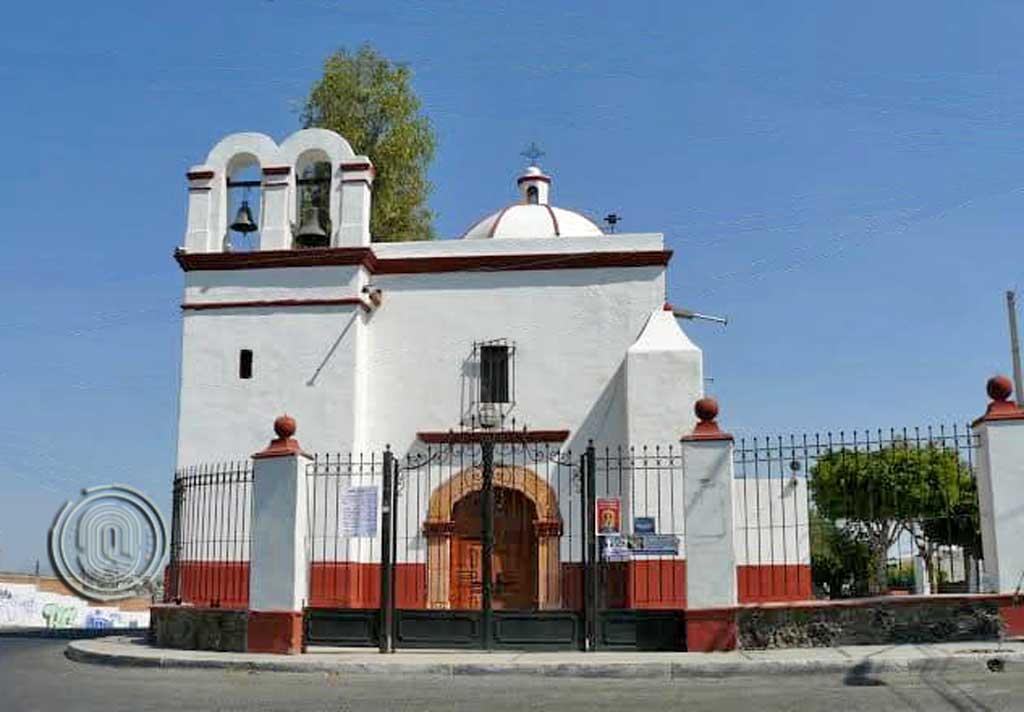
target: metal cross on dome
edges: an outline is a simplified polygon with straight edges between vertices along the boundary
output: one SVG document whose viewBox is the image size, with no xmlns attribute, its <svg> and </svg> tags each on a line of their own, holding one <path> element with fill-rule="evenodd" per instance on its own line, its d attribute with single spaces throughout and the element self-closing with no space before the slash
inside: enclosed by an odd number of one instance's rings
<svg viewBox="0 0 1024 712">
<path fill-rule="evenodd" d="M 520 155 L 527 158 L 530 162 L 530 166 L 537 166 L 537 160 L 542 156 L 546 155 L 544 151 L 542 151 L 536 143 L 531 141 L 531 143 L 524 150 L 520 152 Z"/>
</svg>

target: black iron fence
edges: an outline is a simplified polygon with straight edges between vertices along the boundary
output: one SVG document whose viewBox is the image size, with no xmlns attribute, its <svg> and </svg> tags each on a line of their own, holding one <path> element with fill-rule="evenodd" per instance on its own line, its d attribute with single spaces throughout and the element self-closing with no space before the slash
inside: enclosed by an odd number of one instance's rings
<svg viewBox="0 0 1024 712">
<path fill-rule="evenodd" d="M 249 600 L 249 562 L 252 514 L 252 465 L 250 460 L 192 466 L 177 471 L 173 485 L 170 559 L 165 578 L 165 601 L 215 607 L 246 608 Z"/>
<path fill-rule="evenodd" d="M 889 592 L 964 592 L 977 590 L 981 567 L 980 527 L 974 466 L 977 439 L 967 426 L 843 432 L 784 437 L 740 439 L 734 451 L 736 540 L 740 602 L 794 600 L 866 596 Z"/>
<path fill-rule="evenodd" d="M 387 451 L 357 455 L 318 455 L 306 469 L 307 554 L 309 559 L 308 639 L 313 642 L 391 646 L 521 647 L 542 644 L 570 647 L 680 647 L 687 578 L 686 555 L 684 459 L 679 445 L 642 448 L 586 447 L 581 453 L 499 432 L 453 436 L 449 441 L 426 444 L 400 458 Z M 734 450 L 733 529 L 740 603 L 862 596 L 904 590 L 975 591 L 982 567 L 974 465 L 976 437 L 965 427 L 740 439 Z M 247 606 L 253 470 L 247 461 L 186 468 L 175 477 L 171 561 L 167 576 L 167 600 L 219 607 Z"/>
</svg>

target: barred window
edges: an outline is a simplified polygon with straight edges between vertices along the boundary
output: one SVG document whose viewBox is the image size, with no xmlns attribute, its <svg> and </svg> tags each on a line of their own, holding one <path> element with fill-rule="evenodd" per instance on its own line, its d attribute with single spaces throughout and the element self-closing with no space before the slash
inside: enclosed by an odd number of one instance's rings
<svg viewBox="0 0 1024 712">
<path fill-rule="evenodd" d="M 509 403 L 509 347 L 505 345 L 482 345 L 480 352 L 480 403 Z"/>
</svg>

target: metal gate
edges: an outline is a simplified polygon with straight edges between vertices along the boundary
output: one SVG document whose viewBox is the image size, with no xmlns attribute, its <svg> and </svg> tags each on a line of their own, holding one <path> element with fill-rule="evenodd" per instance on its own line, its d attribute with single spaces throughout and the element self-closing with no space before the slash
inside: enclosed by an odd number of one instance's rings
<svg viewBox="0 0 1024 712">
<path fill-rule="evenodd" d="M 585 644 L 584 585 L 586 554 L 582 460 L 550 444 L 523 442 L 513 433 L 475 434 L 473 439 L 428 445 L 404 458 L 397 467 L 393 524 L 394 615 L 390 632 L 394 647 L 426 647 L 500 649 L 580 649 Z"/>
<path fill-rule="evenodd" d="M 307 476 L 310 576 L 306 637 L 309 644 L 378 646 L 382 652 L 403 648 L 550 649 L 684 649 L 685 568 L 682 529 L 682 459 L 678 449 L 598 449 L 591 445 L 578 455 L 551 444 L 525 441 L 517 433 L 504 432 L 453 434 L 451 441 L 427 444 L 399 459 L 388 451 L 368 456 L 318 456 L 309 466 Z M 614 502 L 614 522 L 601 521 L 609 511 Z"/>
</svg>

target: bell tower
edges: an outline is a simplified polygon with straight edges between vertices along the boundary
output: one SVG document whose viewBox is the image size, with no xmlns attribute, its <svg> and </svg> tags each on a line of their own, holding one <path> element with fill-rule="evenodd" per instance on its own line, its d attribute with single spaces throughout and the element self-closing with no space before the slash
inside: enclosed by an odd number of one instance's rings
<svg viewBox="0 0 1024 712">
<path fill-rule="evenodd" d="M 323 129 L 305 129 L 291 135 L 279 145 L 266 135 L 258 133 L 238 133 L 227 136 L 210 151 L 204 163 L 188 170 L 188 221 L 182 251 L 191 254 L 231 251 L 233 234 L 253 235 L 253 249 L 260 251 L 300 249 L 308 247 L 366 247 L 371 243 L 369 225 L 374 167 L 366 156 L 356 155 L 346 140 L 336 133 Z M 237 179 L 241 171 L 255 172 L 255 178 Z M 244 191 L 240 199 L 235 195 L 236 191 Z"/>
</svg>

